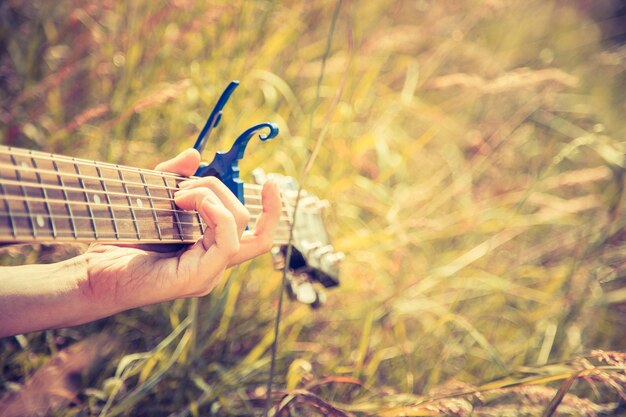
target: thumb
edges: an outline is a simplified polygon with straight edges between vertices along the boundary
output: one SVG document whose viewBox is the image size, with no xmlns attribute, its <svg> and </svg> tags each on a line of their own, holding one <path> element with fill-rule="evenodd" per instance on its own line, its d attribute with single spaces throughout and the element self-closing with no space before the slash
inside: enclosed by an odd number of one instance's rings
<svg viewBox="0 0 626 417">
<path fill-rule="evenodd" d="M 188 177 L 195 173 L 200 163 L 200 154 L 195 148 L 189 148 L 170 160 L 164 161 L 156 166 L 155 170 L 165 172 L 176 174 Z"/>
</svg>

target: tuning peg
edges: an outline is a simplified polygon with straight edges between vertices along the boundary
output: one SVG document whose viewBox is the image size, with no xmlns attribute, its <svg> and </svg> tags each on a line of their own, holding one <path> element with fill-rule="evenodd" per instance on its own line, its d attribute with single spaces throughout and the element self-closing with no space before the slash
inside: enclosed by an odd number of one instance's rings
<svg viewBox="0 0 626 417">
<path fill-rule="evenodd" d="M 267 179 L 269 179 L 277 183 L 281 189 L 281 190 L 286 191 L 296 191 L 299 189 L 299 185 L 297 181 L 292 177 L 274 173 L 272 173 L 267 175 Z"/>
<path fill-rule="evenodd" d="M 336 253 L 328 253 L 321 255 L 320 260 L 320 264 L 322 269 L 330 271 L 338 272 L 340 265 L 345 258 L 345 256 L 341 251 Z"/>
<path fill-rule="evenodd" d="M 302 242 L 302 251 L 305 255 L 307 258 L 314 255 L 313 254 L 314 252 L 322 247 L 321 243 L 319 242 L 311 242 L 304 240 Z"/>
<path fill-rule="evenodd" d="M 268 178 L 265 172 L 262 168 L 257 168 L 252 171 L 252 175 L 255 183 L 259 185 L 262 185 L 268 181 Z"/>
<path fill-rule="evenodd" d="M 329 201 L 324 199 L 325 200 L 318 200 L 316 206 L 318 209 L 322 210 L 322 211 L 327 209 L 330 208 L 330 204 Z"/>
<path fill-rule="evenodd" d="M 302 303 L 312 305 L 317 301 L 317 293 L 315 289 L 307 277 L 303 277 L 297 286 L 295 293 L 296 297 L 296 300 Z"/>
<path fill-rule="evenodd" d="M 313 308 L 318 308 L 325 304 L 327 300 L 327 297 L 325 291 L 321 288 L 316 288 L 316 292 L 317 298 L 315 302 L 310 306 Z"/>
<path fill-rule="evenodd" d="M 309 261 L 310 264 L 321 269 L 322 269 L 322 260 L 321 262 L 323 256 L 328 256 L 334 252 L 334 248 L 330 245 L 326 245 L 322 246 L 318 244 L 312 249 L 308 251 Z"/>
<path fill-rule="evenodd" d="M 280 247 L 276 246 L 272 248 L 271 252 L 274 270 L 283 270 L 285 266 L 285 255 L 281 249 Z"/>
<path fill-rule="evenodd" d="M 298 274 L 288 273 L 287 278 L 287 293 L 290 299 L 309 305 L 313 308 L 317 308 L 326 302 L 326 296 L 322 289 L 313 284 L 311 278 L 308 274 L 303 272 Z"/>
<path fill-rule="evenodd" d="M 321 259 L 322 256 L 330 254 L 334 252 L 334 249 L 332 245 L 326 245 L 321 247 L 320 247 L 312 251 L 311 255 L 319 259 Z"/>
<path fill-rule="evenodd" d="M 316 197 L 312 195 L 307 195 L 303 193 L 300 200 L 301 207 L 306 208 L 313 208 L 317 206 L 317 204 L 320 200 Z"/>
</svg>

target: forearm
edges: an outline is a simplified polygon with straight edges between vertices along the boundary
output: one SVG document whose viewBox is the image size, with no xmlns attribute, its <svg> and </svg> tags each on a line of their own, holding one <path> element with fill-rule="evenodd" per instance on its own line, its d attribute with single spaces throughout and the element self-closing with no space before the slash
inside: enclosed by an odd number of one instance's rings
<svg viewBox="0 0 626 417">
<path fill-rule="evenodd" d="M 0 267 L 0 337 L 38 330 L 76 325 L 107 316 L 115 312 L 105 299 L 94 304 L 87 272 L 87 263 L 84 255 L 69 260 L 53 264 L 10 267 Z"/>
</svg>

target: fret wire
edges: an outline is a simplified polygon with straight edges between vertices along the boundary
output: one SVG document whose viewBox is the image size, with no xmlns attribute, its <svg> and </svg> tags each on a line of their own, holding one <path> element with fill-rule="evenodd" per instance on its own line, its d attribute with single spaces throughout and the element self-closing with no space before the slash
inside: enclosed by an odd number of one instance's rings
<svg viewBox="0 0 626 417">
<path fill-rule="evenodd" d="M 126 240 L 133 242 L 137 242 L 136 234 L 132 233 L 125 233 L 121 232 L 116 235 L 100 233 L 98 239 L 90 238 L 85 236 L 79 237 L 74 235 L 72 231 L 60 230 L 55 239 L 49 236 L 37 237 L 30 237 L 39 241 L 45 240 L 57 241 L 71 236 L 76 241 L 84 241 L 86 242 L 94 240 L 100 241 L 116 238 L 111 243 L 118 242 L 122 240 Z M 149 238 L 142 238 L 142 242 L 148 241 L 152 242 L 165 243 L 170 241 L 190 244 L 198 240 L 203 235 L 194 232 L 181 235 L 177 238 L 166 238 L 157 240 Z M 272 240 L 274 244 L 279 244 L 282 242 L 287 242 L 290 231 L 289 225 L 279 225 L 275 235 Z M 21 233 L 18 226 L 16 230 L 16 237 L 25 241 L 29 240 Z M 0 212 L 0 216 L 7 213 Z M 24 213 L 21 217 L 28 217 Z M 2 237 L 0 234 L 0 241 L 3 241 Z"/>
<path fill-rule="evenodd" d="M 56 161 L 61 161 L 72 162 L 80 174 L 79 165 L 85 165 L 97 167 L 98 177 L 80 175 L 81 179 L 80 183 L 83 188 L 82 192 L 85 193 L 86 183 L 83 179 L 95 178 L 105 186 L 105 181 L 119 182 L 125 184 L 126 193 L 122 194 L 128 200 L 131 195 L 126 184 L 140 184 L 136 182 L 123 179 L 123 175 L 117 180 L 103 177 L 98 165 L 99 164 L 106 168 L 110 167 L 119 171 L 138 172 L 140 175 L 144 173 L 162 178 L 166 189 L 170 195 L 170 199 L 165 198 L 153 197 L 153 199 L 162 199 L 170 202 L 173 201 L 171 190 L 177 190 L 177 187 L 170 187 L 165 178 L 173 178 L 180 180 L 186 178 L 177 175 L 155 171 L 148 171 L 134 168 L 122 167 L 115 165 L 60 156 L 56 156 L 51 154 L 47 155 L 30 151 L 26 151 L 33 158 L 47 159 L 52 161 L 55 171 L 43 170 L 35 167 L 35 169 L 22 167 L 17 165 L 13 156 L 13 168 L 17 170 L 26 170 L 35 172 L 38 176 L 38 179 L 42 179 L 39 173 L 44 172 L 52 172 L 60 179 L 61 187 L 53 187 L 62 189 L 65 197 L 67 193 L 66 187 L 61 176 L 76 177 L 80 176 L 61 172 Z M 255 184 L 244 184 L 244 189 L 246 193 L 246 198 L 250 200 L 261 199 L 261 194 L 262 186 Z M 285 205 L 283 200 L 282 209 L 284 213 L 290 214 L 294 210 L 289 210 Z M 25 187 L 35 185 L 28 183 L 19 183 L 25 195 Z M 199 222 L 199 227 L 203 229 L 203 219 L 197 214 Z M 23 155 L 25 151 L 17 149 L 12 152 Z M 142 175 L 142 185 L 145 189 L 146 177 Z M 94 193 L 111 194 L 104 191 L 94 191 Z M 7 152 L 7 148 L 0 147 L 0 152 Z M 45 193 L 44 200 L 47 195 L 46 189 L 41 191 Z M 255 209 L 256 207 L 249 205 L 248 209 Z M 91 205 L 87 201 L 89 210 L 91 211 Z M 110 197 L 106 195 L 107 201 L 110 202 Z M 77 189 L 73 187 L 68 187 L 69 190 Z M 68 209 L 71 210 L 71 207 L 66 202 Z M 133 210 L 132 202 L 129 208 Z M 33 223 L 32 216 L 29 222 Z M 151 201 L 152 208 L 154 208 L 153 202 Z M 75 224 L 71 225 L 75 229 Z M 197 177 L 191 177 L 193 180 Z"/>
<path fill-rule="evenodd" d="M 58 173 L 57 175 L 60 186 L 61 184 L 61 188 L 65 200 L 65 204 L 68 211 L 70 224 L 71 224 L 73 232 L 75 239 L 78 236 L 73 214 L 65 185 L 63 179 L 58 170 L 58 167 L 56 161 L 52 160 L 53 166 Z"/>
<path fill-rule="evenodd" d="M 174 216 L 176 220 L 177 225 L 178 225 L 179 234 L 181 237 L 183 233 L 182 228 L 180 224 L 180 220 L 178 214 L 178 209 L 177 211 L 175 205 L 174 201 L 173 196 L 170 189 L 169 190 L 169 185 L 165 177 L 161 177 L 165 185 L 165 187 L 169 196 L 171 200 L 172 208 L 174 212 Z"/>
<path fill-rule="evenodd" d="M 36 177 L 41 187 L 42 194 L 44 198 L 45 202 L 44 202 L 46 209 L 50 215 L 49 220 L 50 225 L 52 230 L 53 237 L 56 237 L 57 232 L 53 216 L 50 205 L 48 201 L 48 196 L 46 190 L 43 186 L 43 182 L 40 174 L 36 171 Z M 34 168 L 37 169 L 37 164 L 34 158 L 31 157 L 31 161 Z"/>
<path fill-rule="evenodd" d="M 162 173 L 158 171 L 154 171 L 144 170 L 148 174 L 153 175 L 158 177 L 162 177 Z M 18 167 L 19 170 L 26 172 L 35 172 L 36 170 L 32 168 L 28 167 Z M 127 181 L 127 185 L 142 187 L 140 186 L 144 185 L 138 182 L 131 181 Z M 78 178 L 79 176 L 75 174 L 68 172 L 61 173 L 67 177 Z M 39 169 L 38 171 L 44 174 L 51 174 L 55 172 L 49 170 L 43 169 Z M 179 176 L 175 179 L 182 180 L 191 179 L 195 179 L 199 177 L 185 177 Z M 98 178 L 93 176 L 83 175 L 82 178 L 94 180 L 98 180 Z M 4 163 L 0 162 L 0 168 L 12 168 L 12 166 Z M 121 181 L 117 179 L 111 178 L 106 178 L 106 180 L 112 182 L 121 183 Z M 88 165 L 82 164 L 92 168 L 95 167 L 96 162 L 95 161 Z M 128 172 L 130 170 L 125 170 L 121 167 L 116 171 L 124 171 Z M 139 174 L 138 169 L 130 171 L 133 173 Z M 157 189 L 163 188 L 160 186 L 156 186 Z M 179 188 L 170 188 L 176 190 Z M 107 167 L 107 169 L 113 169 L 108 167 Z"/>
<path fill-rule="evenodd" d="M 138 226 L 136 218 L 134 209 L 132 205 L 131 199 L 125 182 L 124 179 L 122 171 L 118 169 L 118 174 L 122 182 L 122 186 L 126 194 L 129 207 L 134 226 L 136 231 L 137 239 L 141 240 L 140 232 Z"/>
<path fill-rule="evenodd" d="M 98 233 L 95 220 L 93 214 L 89 200 L 89 195 L 88 197 L 87 191 L 85 187 L 84 181 L 81 175 L 79 167 L 77 164 L 74 164 L 75 170 L 79 177 L 78 179 L 84 194 L 85 200 L 89 215 L 90 216 L 92 220 L 92 224 L 94 232 L 95 238 L 98 239 Z"/>
<path fill-rule="evenodd" d="M 199 225 L 201 234 L 203 234 L 206 229 L 206 225 L 203 220 L 199 213 L 200 212 L 197 212 L 197 216 L 199 220 L 200 224 Z"/>
<path fill-rule="evenodd" d="M 100 181 L 101 179 L 97 177 L 85 176 L 78 177 L 77 175 L 72 175 L 60 173 L 59 174 L 69 178 L 84 179 L 90 180 L 89 179 Z M 66 187 L 68 191 L 74 191 L 81 192 L 82 190 L 76 187 Z M 118 180 L 114 181 L 110 180 L 111 179 L 102 178 L 102 180 L 107 181 L 121 185 L 123 183 Z M 15 181 L 10 180 L 6 179 L 5 182 L 7 184 L 14 185 L 20 185 Z M 135 184 L 140 187 L 143 187 L 143 184 L 130 182 L 126 183 L 131 186 Z M 128 194 L 112 192 L 111 195 L 127 196 Z M 100 190 L 94 190 L 93 193 L 98 194 L 104 194 L 104 191 Z M 52 189 L 60 189 L 60 187 L 51 185 L 45 185 Z M 170 201 L 169 199 L 162 197 L 155 197 L 155 199 L 161 200 Z M 37 184 L 28 182 L 25 186 L 37 186 Z M 130 194 L 131 197 L 143 197 L 142 195 L 134 194 Z M 40 172 L 43 173 L 52 172 L 52 171 L 41 170 Z M 157 190 L 162 189 L 162 187 L 152 188 Z"/>
<path fill-rule="evenodd" d="M 113 234 L 101 234 L 98 240 L 101 241 L 110 241 L 111 244 L 121 243 L 118 241 L 128 241 L 129 243 L 136 242 L 136 237 L 134 233 L 121 233 L 119 239 Z M 166 243 L 171 241 L 171 243 L 183 243 L 192 244 L 196 242 L 201 236 L 193 234 L 189 234 L 182 236 L 183 241 L 177 238 L 166 238 L 163 240 L 159 241 L 155 239 L 143 239 L 156 243 Z M 38 241 L 42 241 L 47 240 L 52 241 L 67 238 L 71 238 L 77 241 L 84 241 L 86 242 L 93 241 L 93 238 L 81 237 L 75 237 L 71 231 L 66 231 L 60 230 L 57 238 L 53 238 L 50 236 L 41 238 L 41 237 L 35 239 Z M 276 245 L 285 244 L 288 242 L 288 235 L 284 235 L 282 236 L 275 236 L 272 243 Z M 26 243 L 28 240 L 24 240 Z"/>
<path fill-rule="evenodd" d="M 22 193 L 25 199 L 24 202 L 28 214 L 29 214 L 28 218 L 31 225 L 33 237 L 36 237 L 36 230 L 34 220 L 32 217 L 32 214 L 26 191 L 23 185 L 21 185 L 21 174 L 18 169 L 15 169 L 16 177 L 22 191 Z M 18 166 L 16 158 L 11 154 L 11 159 L 14 166 L 16 167 Z"/>
<path fill-rule="evenodd" d="M 116 239 L 114 240 L 123 239 L 130 239 L 134 242 L 138 241 L 135 233 L 125 233 L 121 232 L 118 239 L 114 234 L 100 234 L 98 239 L 91 238 L 83 236 L 81 237 L 74 237 L 71 231 L 63 231 L 59 231 L 58 238 L 71 237 L 77 240 L 79 239 L 87 241 L 101 240 L 106 239 Z M 193 234 L 188 234 L 181 237 L 185 240 L 193 239 L 195 241 L 201 237 Z M 161 240 L 162 243 L 170 239 L 173 243 L 176 242 L 180 242 L 180 238 L 173 238 L 169 239 Z M 40 237 L 36 237 L 37 241 L 41 239 Z M 54 240 L 51 236 L 49 240 Z M 156 239 L 153 240 L 156 241 Z"/>
<path fill-rule="evenodd" d="M 202 219 L 198 211 L 195 211 L 195 215 L 198 220 L 198 226 L 201 234 L 202 233 L 204 232 L 204 227 Z"/>
<path fill-rule="evenodd" d="M 100 182 L 108 205 L 111 216 L 111 220 L 116 238 L 119 238 L 119 233 L 117 223 L 112 204 L 111 203 L 109 194 L 105 183 L 101 178 Z M 95 166 L 98 177 L 102 178 L 101 170 L 97 162 Z"/>
<path fill-rule="evenodd" d="M 284 220 L 279 223 L 277 230 L 286 229 L 290 228 L 290 222 Z M 186 226 L 197 226 L 197 222 L 187 222 L 181 221 L 179 225 Z M 77 220 L 91 220 L 91 217 L 83 216 L 74 216 L 73 218 Z M 29 216 L 26 214 L 13 214 L 14 217 L 20 218 L 26 218 Z M 98 221 L 111 220 L 107 217 L 93 217 Z M 118 221 L 123 222 L 132 222 L 132 219 L 118 219 Z M 56 218 L 61 219 L 69 219 L 69 216 L 56 216 Z M 138 220 L 138 222 L 153 222 L 150 220 L 144 219 L 146 220 Z M 4 212 L 0 211 L 0 215 L 8 215 L 8 212 Z M 44 218 L 49 218 L 49 215 L 40 215 Z M 251 222 L 255 220 L 255 218 L 251 218 Z"/>
<path fill-rule="evenodd" d="M 0 192 L 2 195 L 9 219 L 9 221 L 11 226 L 12 234 L 15 239 L 16 235 L 16 229 L 13 217 L 8 199 L 6 199 L 6 193 L 3 185 L 1 181 L 0 182 Z M 2 174 L 0 171 L 0 179 L 2 178 Z"/>
<path fill-rule="evenodd" d="M 42 187 L 42 191 L 43 200 L 46 205 L 46 209 L 51 217 L 56 216 L 52 212 L 50 206 L 51 201 L 49 197 L 48 191 L 43 185 L 43 180 L 42 173 L 48 172 L 53 174 L 57 177 L 60 186 L 50 186 L 61 190 L 65 199 L 64 204 L 67 208 L 72 227 L 72 231 L 63 231 L 63 233 L 70 233 L 76 240 L 78 237 L 77 228 L 74 219 L 76 217 L 72 211 L 68 195 L 68 190 L 80 190 L 85 196 L 85 200 L 90 215 L 89 219 L 92 223 L 94 227 L 94 235 L 98 238 L 103 235 L 96 230 L 95 218 L 93 208 L 89 200 L 89 196 L 86 191 L 105 194 L 109 209 L 113 219 L 116 213 L 112 208 L 110 193 L 106 188 L 106 181 L 112 181 L 108 178 L 105 178 L 97 163 L 78 160 L 74 158 L 56 158 L 53 154 L 48 157 L 37 154 L 33 154 L 31 160 L 35 167 L 24 169 L 25 165 L 19 166 L 14 156 L 12 156 L 13 167 L 19 180 L 18 185 L 21 190 L 28 213 L 27 217 L 34 235 L 36 234 L 34 226 L 33 212 L 29 202 L 30 198 L 26 192 L 26 187 L 34 187 L 36 183 L 31 182 L 25 183 L 20 171 L 30 171 L 35 173 L 37 180 Z M 137 219 L 130 197 L 131 195 L 128 185 L 139 184 L 134 181 L 126 181 L 120 171 L 139 172 L 141 180 L 145 190 L 149 193 L 149 187 L 146 189 L 146 178 L 140 170 L 136 169 L 126 169 L 117 165 L 102 164 L 107 166 L 115 167 L 120 175 L 120 180 L 112 180 L 123 184 L 125 199 L 130 203 L 129 208 L 133 217 L 132 222 L 138 232 Z M 154 173 L 150 172 L 146 172 L 147 175 L 154 175 L 162 179 L 166 189 L 170 198 L 161 198 L 171 203 L 174 201 L 171 190 L 178 190 L 178 187 L 170 187 L 167 178 L 173 178 L 181 180 L 186 178 L 180 176 L 154 171 Z M 260 192 L 262 187 L 258 185 L 244 184 L 244 189 L 246 194 L 246 198 L 253 201 L 262 199 Z M 40 169 L 37 165 L 35 156 L 52 161 L 54 167 L 54 171 Z M 60 170 L 57 161 L 61 161 L 72 162 L 77 174 L 69 174 Z M 98 177 L 81 175 L 80 165 L 86 165 L 95 167 Z M 88 190 L 88 186 L 85 180 L 90 178 L 98 180 L 103 187 L 103 191 L 97 190 Z M 65 177 L 72 177 L 79 178 L 79 183 L 81 188 L 73 187 L 67 187 L 63 179 Z M 187 222 L 181 222 L 174 204 L 171 205 L 175 208 L 167 211 L 173 212 L 177 220 L 177 225 L 179 232 L 179 239 L 184 239 L 181 226 Z M 15 231 L 18 227 L 12 218 L 13 214 L 8 212 L 13 235 L 17 235 Z M 50 224 L 54 228 L 53 235 L 58 235 L 60 232 L 56 230 L 56 225 L 53 219 Z M 199 221 L 200 230 L 202 230 L 203 222 L 202 218 L 194 211 Z M 283 201 L 281 205 L 283 213 L 289 213 Z M 122 236 L 119 231 L 114 222 L 114 228 L 118 236 Z M 248 207 L 252 212 L 255 208 L 262 207 L 257 205 Z M 5 204 L 10 211 L 9 202 L 5 200 Z M 151 203 L 151 209 L 156 209 L 152 200 Z M 290 225 L 290 219 L 287 218 L 286 226 Z M 7 191 L 0 181 L 0 185 L 5 192 Z M 279 231 L 283 229 L 282 224 L 279 227 Z M 190 222 L 191 226 L 196 222 Z M 286 218 L 281 218 L 281 222 Z"/>
<path fill-rule="evenodd" d="M 159 240 L 163 239 L 162 238 L 161 232 L 157 216 L 150 191 L 147 183 L 143 174 L 144 173 L 140 173 L 140 177 L 144 186 L 152 212 L 155 225 Z"/>
<path fill-rule="evenodd" d="M 61 161 L 73 163 L 81 165 L 94 166 L 95 161 L 59 155 L 49 154 L 42 152 L 25 150 L 21 148 L 13 148 L 0 145 L 0 153 L 8 154 L 9 155 L 16 154 L 28 156 L 30 151 L 33 156 L 43 160 L 56 161 Z M 179 180 L 183 180 L 187 178 L 176 174 L 161 171 L 151 170 L 143 170 L 139 168 L 135 168 L 126 166 L 121 166 L 116 164 L 103 162 L 98 162 L 102 168 L 105 168 L 117 170 L 123 170 L 127 172 L 131 172 L 138 173 L 140 170 L 161 177 L 165 176 L 171 178 Z M 260 191 L 263 186 L 256 184 L 249 184 L 244 184 L 244 189 L 251 189 Z M 190 176 L 189 178 L 194 179 L 199 177 Z"/>
<path fill-rule="evenodd" d="M 125 193 L 113 192 L 107 192 L 103 190 L 88 190 L 94 194 L 107 195 L 127 197 L 143 197 L 142 195 Z M 54 186 L 47 184 L 43 184 L 43 187 L 53 190 L 61 190 L 65 192 L 70 191 L 83 192 L 83 189 L 76 187 L 58 186 Z M 6 185 L 20 185 L 18 181 L 4 180 L 0 179 L 0 181 Z M 40 188 L 39 184 L 30 182 L 26 183 L 23 183 L 25 187 L 31 187 Z M 157 198 L 164 201 L 169 202 L 173 201 L 173 199 L 165 198 Z M 124 206 L 117 206 L 120 207 L 126 207 Z M 113 205 L 114 207 L 117 205 Z"/>
<path fill-rule="evenodd" d="M 206 227 L 203 222 L 202 217 L 201 217 L 199 212 L 197 211 L 196 210 L 195 215 L 198 220 L 198 226 L 201 234 L 203 234 Z"/>
<path fill-rule="evenodd" d="M 169 174 L 158 171 L 142 170 L 138 168 L 126 169 L 122 166 L 116 165 L 110 167 L 103 163 L 94 161 L 89 163 L 89 164 L 74 162 L 74 166 L 83 165 L 94 167 L 98 164 L 105 168 L 137 173 L 144 173 L 160 177 L 166 177 L 173 178 L 177 180 L 197 179 L 202 178 L 193 176 L 189 177 L 185 177 L 173 174 L 171 175 L 162 175 L 164 174 Z M 78 178 L 78 175 L 67 172 L 53 171 L 45 169 L 36 169 L 29 167 L 23 167 L 17 166 L 17 169 L 26 172 L 35 172 L 37 171 L 43 174 L 61 174 L 69 177 Z M 254 184 L 244 184 L 244 190 L 249 193 L 253 192 L 256 194 L 249 194 L 250 197 L 256 197 L 261 195 L 262 186 Z M 141 183 L 132 181 L 127 181 L 127 185 L 144 186 Z M 15 168 L 13 166 L 0 162 L 0 168 Z M 82 178 L 87 179 L 99 180 L 98 177 L 83 175 Z M 112 178 L 105 178 L 105 180 L 113 182 L 120 182 L 122 181 Z M 169 185 L 164 188 L 168 188 L 172 190 L 178 190 L 178 187 L 170 187 Z M 55 158 L 37 158 L 52 160 L 55 164 L 56 162 Z M 153 186 L 159 189 L 163 187 L 160 186 Z M 77 158 L 72 158 L 76 161 L 80 161 Z"/>
<path fill-rule="evenodd" d="M 172 213 L 173 216 L 176 213 L 189 213 L 194 215 L 198 213 L 196 210 L 179 210 L 161 209 L 155 208 L 154 211 L 159 212 Z M 67 201 L 54 199 L 49 199 L 48 202 L 56 204 L 60 204 L 64 203 L 66 206 L 71 208 L 68 204 L 84 204 L 84 202 L 67 200 Z M 130 210 L 129 206 L 101 203 L 100 206 L 109 208 L 116 207 Z M 25 197 L 8 195 L 3 196 L 6 200 L 23 201 Z M 250 219 L 255 220 L 259 218 L 263 211 L 259 210 L 250 212 Z M 293 216 L 280 216 L 279 221 L 291 222 Z M 46 200 L 39 198 L 29 197 L 29 201 L 34 202 L 43 202 Z M 116 219 L 117 222 L 122 221 L 130 221 L 139 222 L 139 219 Z M 93 216 L 94 220 L 111 220 L 110 218 L 100 217 Z M 198 224 L 195 222 L 179 222 L 182 224 L 197 226 Z M 152 210 L 151 208 L 147 208 L 134 208 L 134 210 Z M 70 218 L 82 219 L 78 216 L 75 216 L 70 212 Z M 90 219 L 90 217 L 84 217 L 84 219 Z"/>
</svg>

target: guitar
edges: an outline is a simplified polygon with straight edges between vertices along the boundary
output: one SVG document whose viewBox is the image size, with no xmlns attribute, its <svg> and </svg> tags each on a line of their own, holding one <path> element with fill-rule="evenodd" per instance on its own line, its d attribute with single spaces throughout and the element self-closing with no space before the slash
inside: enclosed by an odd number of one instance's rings
<svg viewBox="0 0 626 417">
<path fill-rule="evenodd" d="M 173 174 L 75 158 L 16 148 L 0 146 L 0 243 L 22 243 L 79 242 L 191 244 L 201 237 L 206 226 L 197 212 L 179 210 L 174 202 L 173 195 L 179 183 L 187 178 Z M 282 189 L 282 212 L 272 252 L 275 266 L 281 270 L 288 261 L 289 294 L 298 300 L 316 306 L 323 301 L 321 293 L 311 287 L 315 281 L 329 288 L 338 285 L 339 266 L 344 254 L 335 252 L 324 228 L 322 212 L 326 204 L 314 196 L 304 193 L 296 212 L 296 183 L 287 177 L 274 176 Z M 269 122 L 251 127 L 238 137 L 230 151 L 217 153 L 212 163 L 201 165 L 194 177 L 211 175 L 220 178 L 242 202 L 251 214 L 250 227 L 261 213 L 261 185 L 267 177 L 259 171 L 255 174 L 257 184 L 244 184 L 239 178 L 238 160 L 242 159 L 247 143 L 260 130 L 269 128 L 269 133 L 258 136 L 264 141 L 277 135 L 279 129 Z M 231 91 L 225 91 L 196 142 L 196 149 L 202 151 L 208 135 L 221 119 L 221 109 L 234 88 L 231 82 Z M 285 259 L 292 229 L 293 252 L 289 260 Z"/>
</svg>

